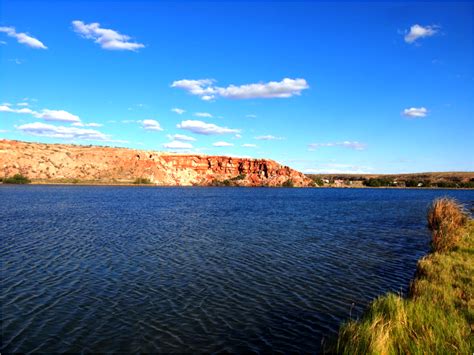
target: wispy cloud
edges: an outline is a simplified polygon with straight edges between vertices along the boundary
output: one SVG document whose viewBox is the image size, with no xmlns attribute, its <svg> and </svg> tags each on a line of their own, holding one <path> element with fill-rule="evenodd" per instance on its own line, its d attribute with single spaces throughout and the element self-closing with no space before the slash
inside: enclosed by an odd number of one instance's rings
<svg viewBox="0 0 474 355">
<path fill-rule="evenodd" d="M 246 143 L 247 144 L 242 144 L 242 147 L 251 148 L 256 148 L 257 146 L 256 144 L 252 144 Z"/>
<path fill-rule="evenodd" d="M 372 168 L 368 167 L 351 165 L 352 164 L 344 164 L 330 163 L 326 164 L 324 163 L 320 163 L 317 168 L 309 168 L 303 169 L 303 172 L 307 174 L 368 174 L 372 173 Z"/>
<path fill-rule="evenodd" d="M 186 120 L 178 124 L 177 127 L 186 130 L 190 131 L 197 134 L 208 135 L 214 135 L 227 134 L 238 133 L 241 131 L 238 129 L 233 129 L 225 127 L 221 127 L 211 123 L 207 123 L 202 121 L 196 120 Z"/>
<path fill-rule="evenodd" d="M 265 83 L 256 83 L 241 85 L 240 86 L 232 85 L 225 87 L 215 86 L 215 79 L 208 79 L 190 80 L 186 79 L 174 81 L 171 86 L 172 87 L 184 89 L 193 95 L 199 96 L 203 100 L 208 101 L 220 97 L 232 99 L 244 99 L 267 98 L 288 98 L 293 96 L 300 95 L 302 90 L 310 88 L 305 79 L 298 78 L 296 79 L 285 78 L 278 82 L 273 81 Z"/>
<path fill-rule="evenodd" d="M 173 141 L 163 144 L 163 148 L 164 147 L 168 149 L 175 149 L 179 150 L 184 149 L 191 149 L 193 148 L 192 144 L 176 140 L 173 140 Z"/>
<path fill-rule="evenodd" d="M 110 135 L 105 134 L 99 131 L 92 129 L 87 129 L 74 127 L 56 126 L 39 122 L 34 122 L 18 126 L 17 129 L 24 133 L 35 136 L 49 137 L 65 139 L 102 141 L 109 142 L 124 142 L 126 141 L 113 140 Z"/>
<path fill-rule="evenodd" d="M 10 37 L 17 38 L 15 39 L 19 42 L 17 43 L 23 44 L 29 47 L 37 49 L 47 49 L 47 47 L 39 40 L 25 33 L 20 32 L 20 33 L 16 32 L 15 28 L 13 27 L 0 27 L 0 32 L 4 33 Z"/>
<path fill-rule="evenodd" d="M 142 126 L 145 130 L 154 131 L 163 131 L 163 129 L 161 127 L 159 122 L 155 120 L 151 119 L 147 119 L 142 121 L 141 120 Z"/>
<path fill-rule="evenodd" d="M 259 140 L 280 140 L 284 139 L 283 137 L 279 137 L 271 135 L 261 135 L 263 136 L 258 136 L 254 137 L 254 139 Z"/>
<path fill-rule="evenodd" d="M 360 151 L 365 149 L 367 145 L 366 144 L 355 141 L 345 141 L 341 142 L 319 143 L 313 143 L 308 145 L 310 151 L 313 151 L 321 147 L 342 147 L 346 148 Z"/>
<path fill-rule="evenodd" d="M 129 41 L 132 37 L 118 33 L 116 30 L 101 28 L 99 23 L 93 23 L 87 24 L 76 19 L 72 24 L 75 32 L 87 39 L 92 39 L 101 46 L 101 48 L 108 50 L 125 50 L 136 51 L 141 48 L 145 47 L 143 44 Z"/>
<path fill-rule="evenodd" d="M 0 112 L 7 112 L 21 114 L 29 114 L 34 116 L 34 117 L 43 119 L 47 121 L 69 122 L 71 123 L 76 122 L 80 122 L 80 117 L 63 110 L 56 110 L 44 109 L 39 112 L 32 110 L 28 108 L 14 109 L 9 106 L 5 105 L 0 105 Z"/>
<path fill-rule="evenodd" d="M 254 114 L 248 114 L 244 117 L 251 118 L 255 118 L 258 116 Z"/>
<path fill-rule="evenodd" d="M 171 140 L 181 141 L 186 142 L 196 141 L 197 140 L 193 137 L 181 134 L 176 134 L 172 135 L 167 135 L 167 137 Z"/>
<path fill-rule="evenodd" d="M 227 142 L 223 141 L 219 141 L 212 144 L 214 145 L 212 146 L 217 147 L 229 147 L 234 145 L 234 144 Z"/>
<path fill-rule="evenodd" d="M 102 127 L 103 125 L 104 124 L 96 123 L 88 123 L 76 122 L 71 124 L 73 125 L 71 126 L 80 127 Z"/>
<path fill-rule="evenodd" d="M 414 118 L 422 118 L 427 116 L 428 112 L 428 110 L 424 107 L 417 108 L 413 107 L 412 108 L 408 108 L 403 110 L 402 114 L 407 117 Z"/>
<path fill-rule="evenodd" d="M 186 112 L 184 109 L 178 108 L 172 108 L 171 111 L 176 113 L 180 115 Z"/>
<path fill-rule="evenodd" d="M 205 112 L 197 112 L 193 114 L 195 115 L 193 116 L 204 118 L 212 118 L 213 116 L 212 114 Z"/>
<path fill-rule="evenodd" d="M 405 34 L 404 39 L 406 43 L 415 43 L 418 39 L 426 37 L 430 37 L 434 35 L 438 32 L 438 26 L 426 26 L 424 27 L 420 25 L 416 24 L 412 26 L 411 26 L 409 30 L 405 31 Z"/>
</svg>

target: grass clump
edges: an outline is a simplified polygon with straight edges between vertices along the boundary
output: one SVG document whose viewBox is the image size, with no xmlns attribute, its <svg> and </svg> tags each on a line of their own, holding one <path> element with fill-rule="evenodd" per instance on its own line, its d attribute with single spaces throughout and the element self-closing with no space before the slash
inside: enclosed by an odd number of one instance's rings
<svg viewBox="0 0 474 355">
<path fill-rule="evenodd" d="M 468 220 L 467 214 L 462 206 L 455 200 L 447 198 L 441 198 L 434 201 L 431 206 L 428 213 L 428 226 L 432 233 L 432 250 L 441 252 L 443 251 L 450 250 L 456 246 L 460 239 L 464 231 L 462 227 L 464 227 Z"/>
<path fill-rule="evenodd" d="M 21 174 L 16 174 L 12 177 L 8 177 L 4 178 L 2 182 L 5 184 L 27 184 L 31 182 L 31 181 L 28 177 L 24 176 Z"/>
<path fill-rule="evenodd" d="M 448 199 L 441 199 L 434 202 L 428 213 L 429 226 L 433 233 L 433 241 L 436 233 L 448 233 L 443 236 L 449 238 L 450 243 L 440 243 L 440 249 L 433 242 L 433 252 L 419 261 L 415 278 L 411 284 L 408 299 L 392 293 L 376 298 L 360 320 L 347 322 L 340 328 L 338 340 L 332 351 L 343 354 L 431 354 L 472 353 L 474 349 L 474 339 L 472 331 L 474 327 L 474 237 L 474 221 L 468 219 L 462 207 L 455 201 Z M 454 232 L 456 237 L 450 238 Z"/>
<path fill-rule="evenodd" d="M 134 182 L 134 184 L 138 185 L 147 184 L 152 184 L 152 183 L 149 178 L 144 178 L 140 177 L 142 178 L 136 178 Z"/>
</svg>

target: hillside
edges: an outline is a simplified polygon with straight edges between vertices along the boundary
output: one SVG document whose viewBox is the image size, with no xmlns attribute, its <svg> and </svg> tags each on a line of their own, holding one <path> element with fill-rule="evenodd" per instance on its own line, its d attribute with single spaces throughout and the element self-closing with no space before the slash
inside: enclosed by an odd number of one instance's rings
<svg viewBox="0 0 474 355">
<path fill-rule="evenodd" d="M 37 183 L 90 183 L 121 184 L 132 183 L 138 179 L 157 185 L 170 186 L 187 186 L 198 185 L 202 186 L 219 185 L 254 186 L 280 186 L 284 185 L 307 186 L 312 185 L 312 180 L 301 173 L 286 166 L 282 166 L 273 160 L 240 158 L 224 156 L 212 156 L 192 154 L 173 154 L 161 152 L 99 146 L 87 146 L 64 144 L 48 144 L 6 140 L 0 140 L 0 178 L 10 177 L 16 174 L 22 174 Z"/>
</svg>

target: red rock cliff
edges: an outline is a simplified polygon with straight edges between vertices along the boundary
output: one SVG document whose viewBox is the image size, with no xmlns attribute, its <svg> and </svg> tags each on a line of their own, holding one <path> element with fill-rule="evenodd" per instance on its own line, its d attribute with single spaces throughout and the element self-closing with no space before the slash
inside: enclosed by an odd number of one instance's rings
<svg viewBox="0 0 474 355">
<path fill-rule="evenodd" d="M 153 184 L 173 186 L 200 185 L 204 186 L 233 179 L 232 184 L 246 186 L 279 186 L 291 179 L 295 186 L 309 186 L 312 182 L 305 175 L 286 166 L 283 166 L 272 160 L 239 158 L 223 156 L 217 156 L 173 154 L 161 152 L 97 146 L 83 146 L 75 145 L 34 143 L 6 140 L 0 140 L 0 177 L 11 176 L 19 172 L 33 180 L 59 181 L 63 179 L 72 179 L 107 182 L 132 182 L 137 178 L 148 178 Z"/>
</svg>

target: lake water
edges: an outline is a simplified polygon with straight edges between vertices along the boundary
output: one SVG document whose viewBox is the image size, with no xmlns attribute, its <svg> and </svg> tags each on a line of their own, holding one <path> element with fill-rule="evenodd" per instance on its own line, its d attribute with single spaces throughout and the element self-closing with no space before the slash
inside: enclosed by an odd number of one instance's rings
<svg viewBox="0 0 474 355">
<path fill-rule="evenodd" d="M 430 248 L 425 216 L 428 204 L 436 197 L 449 195 L 473 206 L 474 191 L 444 190 L 207 188 L 96 187 L 32 186 L 0 186 L 1 290 L 1 352 L 259 352 L 318 352 L 323 339 L 334 335 L 343 320 L 359 316 L 371 299 L 388 291 L 405 292 L 415 270 L 416 263 Z"/>
</svg>

